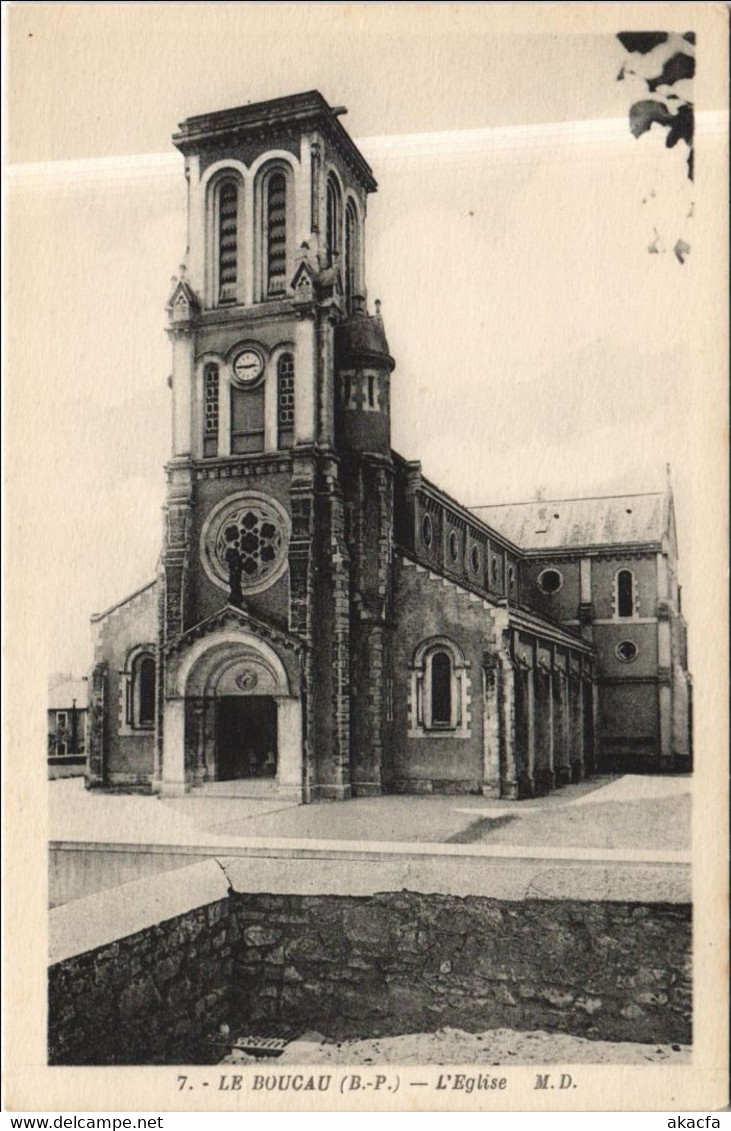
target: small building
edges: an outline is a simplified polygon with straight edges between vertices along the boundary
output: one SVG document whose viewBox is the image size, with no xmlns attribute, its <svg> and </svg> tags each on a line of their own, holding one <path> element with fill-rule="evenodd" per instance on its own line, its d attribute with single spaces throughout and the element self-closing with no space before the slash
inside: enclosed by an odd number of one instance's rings
<svg viewBox="0 0 731 1131">
<path fill-rule="evenodd" d="M 50 777 L 83 775 L 86 762 L 88 713 L 88 679 L 76 679 L 67 675 L 50 680 L 47 709 L 47 756 Z"/>
</svg>

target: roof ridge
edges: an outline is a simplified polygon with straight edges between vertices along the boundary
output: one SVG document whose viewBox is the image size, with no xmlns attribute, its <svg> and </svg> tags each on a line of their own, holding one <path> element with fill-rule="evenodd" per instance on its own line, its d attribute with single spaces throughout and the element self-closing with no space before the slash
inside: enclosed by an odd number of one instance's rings
<svg viewBox="0 0 731 1131">
<path fill-rule="evenodd" d="M 132 593 L 116 602 L 103 611 L 99 613 L 92 614 L 90 618 L 92 623 L 102 620 L 123 606 L 139 596 L 144 592 L 156 584 L 158 579 L 157 576 L 150 581 L 136 589 Z"/>
<path fill-rule="evenodd" d="M 595 501 L 601 499 L 614 499 L 659 496 L 665 495 L 664 491 L 651 491 L 646 492 L 631 492 L 606 495 L 582 496 L 514 501 L 499 503 L 475 504 L 468 504 L 467 509 L 473 510 L 514 506 L 537 505 L 541 504 L 580 501 Z"/>
</svg>

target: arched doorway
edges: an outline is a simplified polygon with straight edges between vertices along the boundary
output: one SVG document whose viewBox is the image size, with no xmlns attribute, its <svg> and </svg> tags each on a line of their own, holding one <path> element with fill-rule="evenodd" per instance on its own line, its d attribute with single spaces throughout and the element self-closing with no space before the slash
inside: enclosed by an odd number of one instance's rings
<svg viewBox="0 0 731 1131">
<path fill-rule="evenodd" d="M 239 645 L 230 655 L 228 647 L 198 689 L 203 691 L 204 709 L 208 717 L 204 737 L 206 748 L 201 752 L 207 778 L 218 781 L 276 779 L 278 759 L 277 699 L 281 691 L 276 672 L 261 654 Z"/>
<path fill-rule="evenodd" d="M 174 660 L 169 673 L 168 692 L 164 709 L 163 748 L 163 785 L 178 782 L 186 787 L 208 785 L 223 793 L 229 784 L 237 796 L 260 795 L 262 790 L 302 800 L 302 731 L 300 698 L 290 693 L 291 680 L 283 663 L 271 645 L 243 629 L 225 629 L 195 641 L 183 656 Z"/>
</svg>

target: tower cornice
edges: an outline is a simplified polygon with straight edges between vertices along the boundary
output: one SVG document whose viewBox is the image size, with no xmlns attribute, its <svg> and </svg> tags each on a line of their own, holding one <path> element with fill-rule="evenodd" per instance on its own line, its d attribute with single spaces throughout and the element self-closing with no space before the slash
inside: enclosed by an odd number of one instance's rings
<svg viewBox="0 0 731 1131">
<path fill-rule="evenodd" d="M 370 167 L 338 119 L 344 108 L 332 108 L 318 90 L 313 90 L 278 99 L 195 116 L 182 122 L 172 140 L 175 146 L 186 156 L 214 146 L 228 146 L 233 143 L 252 138 L 267 138 L 293 127 L 300 131 L 319 130 L 338 151 L 362 183 L 367 192 L 377 191 L 377 184 Z"/>
</svg>

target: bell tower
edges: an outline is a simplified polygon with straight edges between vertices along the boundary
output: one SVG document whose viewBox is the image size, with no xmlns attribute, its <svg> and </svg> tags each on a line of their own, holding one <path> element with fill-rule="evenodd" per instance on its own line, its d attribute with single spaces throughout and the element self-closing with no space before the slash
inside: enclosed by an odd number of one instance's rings
<svg viewBox="0 0 731 1131">
<path fill-rule="evenodd" d="M 350 618 L 362 579 L 370 577 L 359 538 L 364 482 L 361 465 L 376 463 L 386 477 L 378 490 L 389 495 L 388 383 L 392 366 L 380 320 L 367 315 L 363 254 L 367 195 L 377 188 L 370 168 L 340 123 L 343 108 L 332 108 L 317 91 L 191 118 L 182 123 L 172 140 L 184 157 L 188 193 L 186 262 L 173 282 L 167 309 L 172 350 L 172 454 L 167 466 L 160 642 L 163 657 L 228 609 L 250 631 L 259 630 L 299 656 L 295 690 L 301 701 L 302 795 L 305 800 L 348 797 L 363 777 L 364 791 L 380 788 L 380 772 L 354 773 L 351 755 L 353 661 Z M 203 721 L 191 722 L 191 704 L 184 703 L 184 772 L 163 716 L 157 776 L 164 781 L 173 757 L 186 783 L 216 779 L 216 737 L 222 725 L 209 703 L 196 708 Z M 172 697 L 162 662 L 159 701 Z M 190 753 L 194 727 L 209 737 Z M 379 522 L 390 523 L 390 503 L 382 504 Z M 379 529 L 377 542 L 390 537 L 390 528 Z M 359 382 L 367 399 L 359 408 Z"/>
</svg>

